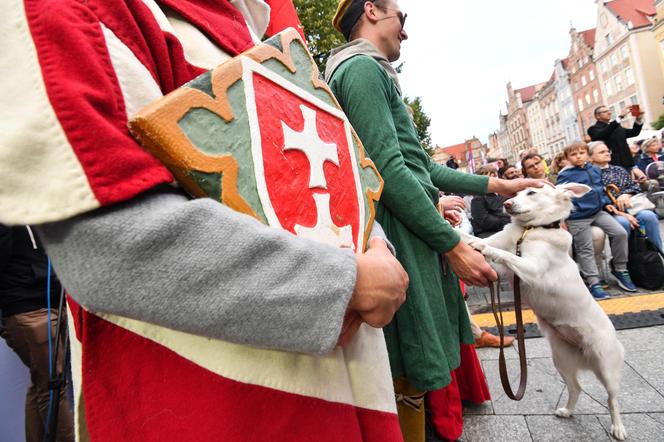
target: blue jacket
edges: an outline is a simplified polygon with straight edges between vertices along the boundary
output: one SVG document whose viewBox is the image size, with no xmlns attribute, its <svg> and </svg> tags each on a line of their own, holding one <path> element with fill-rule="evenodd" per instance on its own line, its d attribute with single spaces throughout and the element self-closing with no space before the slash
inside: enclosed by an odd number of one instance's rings
<svg viewBox="0 0 664 442">
<path fill-rule="evenodd" d="M 562 170 L 558 176 L 556 184 L 571 183 L 578 183 L 587 185 L 591 187 L 591 191 L 582 197 L 573 199 L 574 208 L 569 217 L 570 220 L 582 219 L 591 217 L 600 211 L 607 205 L 611 203 L 604 190 L 600 168 L 587 163 L 582 167 L 568 167 Z"/>
<path fill-rule="evenodd" d="M 644 153 L 642 153 L 639 158 L 636 165 L 644 172 L 646 171 L 647 166 L 654 162 L 653 158 L 649 155 Z M 658 157 L 658 161 L 664 161 L 664 155 L 659 155 Z"/>
</svg>

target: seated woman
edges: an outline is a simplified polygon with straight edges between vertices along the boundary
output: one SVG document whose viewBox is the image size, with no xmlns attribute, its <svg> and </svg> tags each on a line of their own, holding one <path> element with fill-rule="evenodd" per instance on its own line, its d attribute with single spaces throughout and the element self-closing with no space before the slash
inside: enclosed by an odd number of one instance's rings
<svg viewBox="0 0 664 442">
<path fill-rule="evenodd" d="M 664 161 L 664 155 L 660 154 L 661 144 L 659 139 L 655 137 L 643 141 L 641 147 L 642 153 L 638 159 L 636 165 L 645 173 L 647 166 L 656 161 Z"/>
<path fill-rule="evenodd" d="M 641 170 L 645 172 L 649 179 L 644 180 L 641 184 L 641 187 L 643 191 L 648 193 L 652 201 L 659 206 L 662 204 L 652 197 L 652 193 L 656 193 L 662 190 L 660 183 L 661 180 L 654 178 L 659 174 L 654 170 L 650 170 L 649 166 L 654 163 L 664 161 L 664 155 L 659 155 L 661 148 L 661 144 L 658 138 L 654 137 L 646 140 L 641 140 L 641 149 L 643 153 L 637 156 L 635 163 Z"/>
<path fill-rule="evenodd" d="M 505 198 L 495 193 L 488 193 L 490 194 L 474 196 L 471 202 L 471 222 L 475 236 L 485 238 L 497 232 L 501 231 L 504 226 L 510 222 L 510 218 L 508 214 L 503 211 L 503 204 Z M 478 169 L 477 174 L 482 175 L 487 175 L 490 177 L 497 177 L 497 170 L 491 166 L 484 166 Z"/>
<path fill-rule="evenodd" d="M 638 184 L 632 180 L 628 172 L 623 168 L 618 166 L 610 165 L 611 153 L 607 146 L 601 141 L 589 143 L 589 149 L 590 159 L 592 163 L 600 168 L 602 173 L 602 180 L 605 187 L 612 184 L 618 187 L 621 193 L 617 200 L 618 204 L 618 212 L 613 216 L 629 234 L 631 229 L 643 228 L 650 241 L 660 250 L 662 250 L 662 241 L 659 229 L 659 224 L 657 215 L 652 210 L 643 210 L 638 212 L 635 217 L 625 212 L 631 205 L 630 200 L 632 196 L 640 192 L 640 188 Z"/>
</svg>

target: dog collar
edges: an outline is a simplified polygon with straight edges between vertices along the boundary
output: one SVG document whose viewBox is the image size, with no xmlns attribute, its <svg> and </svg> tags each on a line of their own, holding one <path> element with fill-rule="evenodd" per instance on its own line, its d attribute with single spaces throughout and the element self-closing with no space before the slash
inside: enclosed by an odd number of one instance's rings
<svg viewBox="0 0 664 442">
<path fill-rule="evenodd" d="M 516 246 L 516 255 L 521 257 L 521 245 L 525 239 L 530 230 L 535 228 L 556 229 L 561 227 L 561 221 L 559 220 L 552 223 L 546 225 L 532 226 L 524 226 L 524 230 L 521 236 L 517 241 Z"/>
<path fill-rule="evenodd" d="M 561 227 L 561 221 L 559 220 L 552 223 L 545 225 L 533 225 L 526 226 L 524 227 L 528 230 L 534 228 L 535 228 L 556 229 Z"/>
</svg>

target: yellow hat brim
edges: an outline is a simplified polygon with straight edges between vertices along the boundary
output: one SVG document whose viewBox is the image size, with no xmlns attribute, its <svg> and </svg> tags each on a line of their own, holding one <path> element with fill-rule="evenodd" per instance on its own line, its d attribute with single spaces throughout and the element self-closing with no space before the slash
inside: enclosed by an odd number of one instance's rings
<svg viewBox="0 0 664 442">
<path fill-rule="evenodd" d="M 332 21 L 333 26 L 338 32 L 342 32 L 340 25 L 342 19 L 349 7 L 353 2 L 353 0 L 341 0 L 338 5 L 337 9 Z"/>
</svg>

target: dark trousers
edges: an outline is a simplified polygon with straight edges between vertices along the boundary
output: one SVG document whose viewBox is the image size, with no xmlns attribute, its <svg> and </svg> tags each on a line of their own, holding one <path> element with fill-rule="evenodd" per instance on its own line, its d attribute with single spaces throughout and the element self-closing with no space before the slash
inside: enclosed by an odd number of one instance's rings
<svg viewBox="0 0 664 442">
<path fill-rule="evenodd" d="M 47 310 L 41 309 L 25 313 L 14 315 L 3 319 L 4 326 L 0 334 L 10 347 L 30 370 L 31 384 L 28 388 L 25 407 L 25 429 L 27 442 L 42 442 L 44 437 L 44 430 L 47 419 L 50 393 L 48 388 L 49 372 L 48 337 Z M 65 442 L 74 441 L 73 420 L 71 409 L 66 396 L 65 388 L 61 388 L 59 399 L 59 419 L 57 427 L 57 442 Z M 62 373 L 64 336 L 61 331 L 62 340 L 59 344 L 58 359 L 56 367 L 58 373 Z M 56 328 L 57 311 L 51 310 L 51 321 L 52 351 L 55 351 L 54 337 Z"/>
</svg>

